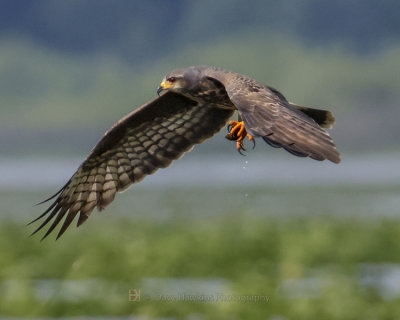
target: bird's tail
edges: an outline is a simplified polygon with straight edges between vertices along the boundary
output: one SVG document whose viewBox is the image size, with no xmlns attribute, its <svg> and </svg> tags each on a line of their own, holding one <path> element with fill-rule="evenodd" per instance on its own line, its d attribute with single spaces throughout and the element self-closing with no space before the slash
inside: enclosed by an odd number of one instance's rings
<svg viewBox="0 0 400 320">
<path fill-rule="evenodd" d="M 308 116 L 312 118 L 320 127 L 325 128 L 332 128 L 332 127 L 335 123 L 335 118 L 332 112 L 331 112 L 327 110 L 308 108 L 310 107 L 301 106 L 291 103 L 290 104 L 291 106 L 306 114 Z"/>
</svg>

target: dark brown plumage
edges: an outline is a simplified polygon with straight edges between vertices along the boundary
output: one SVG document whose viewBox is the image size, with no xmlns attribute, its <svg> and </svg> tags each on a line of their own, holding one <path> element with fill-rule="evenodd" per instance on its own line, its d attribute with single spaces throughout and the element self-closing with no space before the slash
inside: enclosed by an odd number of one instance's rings
<svg viewBox="0 0 400 320">
<path fill-rule="evenodd" d="M 110 129 L 98 143 L 64 187 L 47 201 L 56 198 L 51 206 L 33 222 L 45 217 L 44 221 L 33 233 L 37 232 L 54 219 L 43 238 L 50 234 L 65 216 L 65 218 L 57 237 L 62 235 L 74 219 L 79 213 L 78 226 L 86 220 L 96 206 L 100 211 L 113 201 L 115 194 L 140 181 L 147 175 L 153 173 L 159 168 L 165 168 L 174 160 L 179 158 L 194 145 L 200 143 L 209 138 L 219 131 L 237 109 L 244 122 L 245 128 L 252 136 L 261 137 L 273 147 L 282 147 L 294 155 L 312 158 L 318 160 L 328 159 L 336 163 L 340 162 L 340 155 L 328 133 L 321 127 L 329 127 L 335 122 L 331 112 L 299 106 L 289 103 L 283 95 L 276 90 L 239 74 L 215 67 L 200 66 L 176 70 L 165 77 L 158 92 L 169 91 L 124 117 Z"/>
</svg>

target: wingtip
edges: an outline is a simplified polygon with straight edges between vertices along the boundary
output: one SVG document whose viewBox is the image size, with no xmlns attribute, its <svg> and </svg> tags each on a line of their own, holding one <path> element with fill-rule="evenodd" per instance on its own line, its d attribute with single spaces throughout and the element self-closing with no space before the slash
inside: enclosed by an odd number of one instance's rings
<svg viewBox="0 0 400 320">
<path fill-rule="evenodd" d="M 67 230 L 68 226 L 66 227 L 64 227 L 64 224 L 58 233 L 56 237 L 56 241 L 57 240 L 63 235 L 66 230 Z"/>
<path fill-rule="evenodd" d="M 334 163 L 337 164 L 341 163 L 342 160 L 340 154 L 339 157 L 337 159 L 333 160 L 330 160 Z"/>
<path fill-rule="evenodd" d="M 34 206 L 37 206 L 45 203 L 53 199 L 57 196 L 63 191 L 70 181 L 68 181 L 63 187 L 54 194 L 48 198 L 38 203 L 34 204 Z"/>
<path fill-rule="evenodd" d="M 336 149 L 335 147 L 335 149 L 336 153 L 333 155 L 327 158 L 327 159 L 333 163 L 337 164 L 341 163 L 342 160 L 341 155 Z"/>
<path fill-rule="evenodd" d="M 63 233 L 59 232 L 57 235 L 55 240 L 57 241 L 63 234 L 64 232 Z"/>
</svg>

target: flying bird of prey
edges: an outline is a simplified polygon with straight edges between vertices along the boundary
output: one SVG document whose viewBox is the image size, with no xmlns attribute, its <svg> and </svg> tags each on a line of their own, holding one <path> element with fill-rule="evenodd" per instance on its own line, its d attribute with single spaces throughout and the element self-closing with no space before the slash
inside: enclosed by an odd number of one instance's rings
<svg viewBox="0 0 400 320">
<path fill-rule="evenodd" d="M 56 198 L 46 211 L 31 223 L 45 217 L 46 218 L 33 234 L 37 232 L 54 219 L 43 238 L 47 237 L 60 222 L 65 217 L 57 238 L 61 236 L 79 213 L 78 226 L 85 222 L 95 207 L 100 211 L 113 201 L 117 192 L 121 192 L 132 184 L 139 182 L 147 175 L 154 173 L 157 169 L 169 166 L 172 161 L 179 158 L 196 144 L 200 143 L 212 136 L 228 123 L 229 132 L 226 137 L 236 142 L 236 149 L 243 151 L 245 138 L 252 140 L 256 137 L 260 137 L 271 146 L 280 147 L 297 156 L 321 160 L 327 159 L 335 163 L 340 163 L 340 155 L 332 139 L 323 128 L 329 128 L 336 122 L 333 114 L 329 111 L 299 106 L 290 102 L 277 90 L 243 75 L 216 67 L 206 66 L 193 66 L 170 72 L 162 81 L 157 91 L 158 97 L 140 107 L 121 119 L 107 131 L 70 179 L 56 194 L 43 202 Z M 237 110 L 239 121 L 228 121 Z"/>
</svg>

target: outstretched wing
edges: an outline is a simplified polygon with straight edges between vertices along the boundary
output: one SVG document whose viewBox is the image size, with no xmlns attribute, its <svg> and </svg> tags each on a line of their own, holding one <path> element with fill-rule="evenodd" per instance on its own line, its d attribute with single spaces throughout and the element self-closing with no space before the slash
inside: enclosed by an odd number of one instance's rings
<svg viewBox="0 0 400 320">
<path fill-rule="evenodd" d="M 167 92 L 124 117 L 110 129 L 98 143 L 64 187 L 52 197 L 45 201 L 57 198 L 44 213 L 32 222 L 46 216 L 45 220 L 34 232 L 38 232 L 55 217 L 44 238 L 66 217 L 58 234 L 57 238 L 63 234 L 75 217 L 79 213 L 78 227 L 86 220 L 96 206 L 100 211 L 113 201 L 116 193 L 125 189 L 133 183 L 141 181 L 145 176 L 153 173 L 159 168 L 165 168 L 174 160 L 179 158 L 195 144 L 200 143 L 213 135 L 221 129 L 232 114 L 233 110 L 225 110 L 212 105 L 202 105 L 184 96 L 171 92 Z"/>
<path fill-rule="evenodd" d="M 332 139 L 327 132 L 323 129 L 311 118 L 307 115 L 291 105 L 281 93 L 274 89 L 260 84 L 248 78 L 247 81 L 239 84 L 232 82 L 225 88 L 229 97 L 239 111 L 246 128 L 252 135 L 261 137 L 270 145 L 277 148 L 282 147 L 289 152 L 297 156 L 305 157 L 309 157 L 316 160 L 323 160 L 327 159 L 335 163 L 340 163 L 340 155 Z"/>
</svg>

